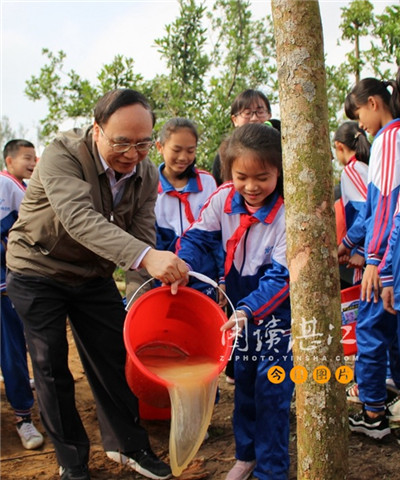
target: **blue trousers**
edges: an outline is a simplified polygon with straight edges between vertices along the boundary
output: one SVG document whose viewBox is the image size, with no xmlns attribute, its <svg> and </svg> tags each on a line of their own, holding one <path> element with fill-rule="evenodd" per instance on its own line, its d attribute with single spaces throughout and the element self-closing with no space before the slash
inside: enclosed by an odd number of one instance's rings
<svg viewBox="0 0 400 480">
<path fill-rule="evenodd" d="M 367 405 L 369 410 L 376 411 L 384 409 L 382 405 L 386 399 L 386 385 L 388 354 L 389 352 L 390 363 L 392 367 L 392 377 L 397 384 L 400 372 L 398 370 L 399 364 L 397 342 L 397 317 L 383 310 L 383 303 L 380 298 L 377 303 L 360 301 L 356 330 L 357 347 L 356 376 L 360 394 L 360 400 Z M 382 404 L 375 409 L 374 404 Z"/>
<path fill-rule="evenodd" d="M 12 304 L 11 300 L 6 294 L 2 293 L 1 296 L 1 367 L 5 385 L 6 396 L 12 407 L 17 412 L 21 411 L 24 412 L 29 411 L 33 405 L 34 399 L 30 385 L 28 368 L 27 363 L 27 355 L 26 342 L 23 325 Z"/>
<path fill-rule="evenodd" d="M 243 461 L 249 461 L 256 460 L 256 465 L 253 475 L 260 480 L 287 480 L 289 468 L 289 414 L 294 385 L 289 376 L 292 365 L 292 354 L 288 350 L 288 336 L 281 337 L 280 342 L 272 347 L 265 339 L 269 336 L 264 325 L 256 326 L 250 323 L 234 352 L 235 384 L 235 403 L 233 421 L 236 446 L 236 458 Z M 267 376 L 268 370 L 276 364 L 284 368 L 287 378 L 281 383 L 276 384 L 270 382 Z"/>
</svg>

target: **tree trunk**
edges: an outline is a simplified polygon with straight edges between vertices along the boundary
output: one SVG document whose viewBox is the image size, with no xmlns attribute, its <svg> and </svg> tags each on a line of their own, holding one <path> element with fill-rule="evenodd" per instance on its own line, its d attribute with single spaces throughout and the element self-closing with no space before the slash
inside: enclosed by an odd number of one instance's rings
<svg viewBox="0 0 400 480">
<path fill-rule="evenodd" d="M 335 379 L 335 372 L 344 365 L 341 337 L 340 286 L 335 230 L 332 157 L 330 146 L 322 29 L 318 1 L 272 0 L 272 9 L 277 55 L 284 169 L 287 240 L 288 244 L 287 254 L 290 276 L 290 289 L 292 313 L 293 354 L 295 366 L 305 367 L 309 378 L 303 383 L 296 383 L 298 479 L 327 480 L 341 480 L 346 478 L 348 449 L 348 424 L 345 386 Z M 327 370 L 316 368 L 322 366 L 327 367 L 332 375 L 328 382 L 325 376 Z"/>
</svg>

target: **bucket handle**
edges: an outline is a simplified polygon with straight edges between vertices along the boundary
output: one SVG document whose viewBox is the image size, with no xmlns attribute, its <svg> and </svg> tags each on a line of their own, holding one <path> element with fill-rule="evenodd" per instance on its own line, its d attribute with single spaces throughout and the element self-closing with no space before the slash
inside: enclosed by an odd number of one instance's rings
<svg viewBox="0 0 400 480">
<path fill-rule="evenodd" d="M 224 290 L 213 280 L 207 276 L 198 272 L 188 271 L 188 275 L 195 278 L 216 288 L 223 294 L 231 308 L 235 318 L 236 326 L 236 331 L 239 331 L 238 325 L 239 321 L 237 316 L 236 311 L 230 299 Z M 146 281 L 136 289 L 131 298 L 127 304 L 124 310 L 128 311 L 135 297 L 140 290 L 154 279 L 154 277 L 152 277 Z M 237 340 L 238 335 L 235 336 L 234 344 L 232 348 L 232 353 L 236 346 Z"/>
</svg>

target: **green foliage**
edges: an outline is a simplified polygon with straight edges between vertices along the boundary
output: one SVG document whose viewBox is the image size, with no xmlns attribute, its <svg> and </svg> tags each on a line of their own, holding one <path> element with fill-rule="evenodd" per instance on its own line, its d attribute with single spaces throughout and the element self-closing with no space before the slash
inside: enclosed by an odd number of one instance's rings
<svg viewBox="0 0 400 480">
<path fill-rule="evenodd" d="M 382 15 L 376 15 L 376 24 L 374 34 L 378 43 L 371 42 L 371 49 L 365 53 L 371 66 L 373 67 L 374 75 L 379 78 L 389 78 L 393 77 L 393 65 L 400 67 L 400 5 L 387 6 Z M 382 71 L 382 65 L 386 69 Z"/>
<path fill-rule="evenodd" d="M 278 94 L 275 55 L 275 44 L 273 34 L 273 27 L 271 18 L 267 16 L 262 20 L 254 21 L 252 17 L 249 2 L 241 0 L 216 0 L 208 15 L 211 25 L 211 32 L 216 34 L 211 56 L 213 65 L 219 65 L 218 71 L 212 74 L 210 79 L 207 108 L 205 113 L 207 135 L 203 139 L 203 154 L 201 160 L 205 168 L 210 168 L 217 149 L 224 135 L 231 129 L 230 108 L 234 98 L 242 91 L 248 88 L 260 89 L 266 94 L 271 103 L 276 103 Z"/>
<path fill-rule="evenodd" d="M 207 38 L 205 29 L 202 25 L 202 20 L 206 7 L 196 5 L 194 0 L 185 1 L 179 0 L 180 10 L 180 16 L 170 25 L 166 25 L 166 34 L 163 38 L 155 40 L 159 52 L 166 61 L 169 74 L 164 76 L 163 80 L 167 82 L 160 82 L 162 96 L 167 100 L 163 114 L 166 120 L 172 116 L 187 116 L 191 117 L 202 110 L 205 103 L 205 87 L 204 82 L 210 63 L 209 56 L 203 52 Z"/>
<path fill-rule="evenodd" d="M 278 90 L 275 55 L 275 45 L 272 20 L 267 14 L 262 20 L 253 20 L 249 0 L 216 0 L 211 4 L 194 0 L 178 0 L 180 8 L 179 16 L 170 25 L 166 25 L 164 36 L 155 40 L 159 52 L 166 65 L 166 70 L 148 81 L 135 71 L 133 59 L 117 54 L 111 63 L 102 66 L 94 83 L 83 78 L 74 70 L 64 72 L 65 52 L 52 53 L 47 49 L 42 49 L 47 61 L 37 76 L 33 75 L 26 83 L 25 93 L 33 101 L 45 99 L 48 105 L 48 115 L 40 121 L 40 135 L 48 142 L 67 119 L 72 119 L 77 127 L 91 122 L 93 109 L 98 98 L 111 89 L 124 87 L 137 89 L 149 98 L 158 119 L 155 130 L 155 136 L 164 122 L 174 116 L 188 117 L 197 124 L 200 136 L 196 162 L 202 167 L 210 170 L 216 152 L 224 136 L 231 130 L 230 107 L 235 96 L 246 88 L 261 89 L 267 96 L 273 105 L 277 103 Z M 365 73 L 371 71 L 379 78 L 393 78 L 400 61 L 400 9 L 398 5 L 386 7 L 382 15 L 374 16 L 372 3 L 368 0 L 354 0 L 342 9 L 341 36 L 342 40 L 351 42 L 353 46 L 341 65 L 326 66 L 330 127 L 332 133 L 344 119 L 343 104 L 346 95 L 354 81 Z M 155 149 L 150 155 L 156 164 L 161 161 Z M 360 47 L 361 41 L 369 38 L 370 42 L 363 51 Z M 207 43 L 211 40 L 211 50 L 207 51 Z"/>
<path fill-rule="evenodd" d="M 326 66 L 327 78 L 329 117 L 331 133 L 335 131 L 339 124 L 345 120 L 343 109 L 344 100 L 352 85 L 365 76 L 373 76 L 383 79 L 393 78 L 400 63 L 400 9 L 399 5 L 386 7 L 382 15 L 374 15 L 373 11 L 374 5 L 368 0 L 353 0 L 348 6 L 342 8 L 342 21 L 340 25 L 342 32 L 342 39 L 352 42 L 354 46 L 346 56 L 347 61 L 335 66 Z M 360 46 L 362 40 L 366 41 L 368 38 L 369 44 L 368 48 L 362 50 Z"/>
<path fill-rule="evenodd" d="M 355 74 L 355 79 L 357 83 L 360 79 L 361 71 L 365 63 L 363 56 L 360 52 L 360 38 L 369 35 L 371 29 L 374 25 L 373 6 L 369 0 L 353 0 L 348 7 L 342 8 L 342 22 L 339 27 L 342 28 L 342 39 L 348 40 L 354 42 L 354 50 L 350 51 L 346 56 L 351 69 Z"/>
<path fill-rule="evenodd" d="M 57 133 L 62 123 L 68 119 L 74 120 L 75 125 L 81 126 L 91 121 L 94 106 L 100 96 L 112 89 L 122 87 L 134 88 L 141 84 L 143 76 L 133 74 L 133 59 L 125 58 L 121 55 L 116 55 L 111 64 L 104 65 L 97 76 L 98 84 L 92 85 L 87 79 L 82 79 L 78 73 L 73 70 L 65 73 L 64 68 L 65 52 L 61 51 L 55 54 L 44 48 L 41 53 L 48 58 L 48 63 L 43 66 L 38 76 L 32 76 L 26 83 L 25 93 L 32 101 L 47 99 L 48 112 L 46 117 L 40 121 L 41 128 L 40 135 L 42 139 L 49 140 Z"/>
</svg>

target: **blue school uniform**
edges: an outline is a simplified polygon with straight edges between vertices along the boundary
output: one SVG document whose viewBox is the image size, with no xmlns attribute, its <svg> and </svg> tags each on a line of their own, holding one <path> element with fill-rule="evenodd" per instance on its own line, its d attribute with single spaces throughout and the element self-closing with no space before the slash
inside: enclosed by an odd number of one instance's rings
<svg viewBox="0 0 400 480">
<path fill-rule="evenodd" d="M 343 203 L 345 214 L 345 220 L 347 235 L 343 240 L 344 244 L 349 247 L 349 241 L 354 248 L 354 252 L 364 255 L 364 250 L 363 245 L 365 237 L 365 205 L 367 194 L 368 172 L 368 165 L 358 160 L 353 155 L 341 173 L 341 198 Z M 361 280 L 361 272 L 355 271 L 353 278 L 353 284 Z M 350 240 L 354 235 L 355 237 L 353 242 Z"/>
<path fill-rule="evenodd" d="M 25 193 L 26 185 L 20 182 L 7 172 L 3 171 L 0 175 L 0 208 L 1 242 L 1 282 L 0 286 L 1 294 L 1 367 L 4 380 L 7 399 L 17 414 L 25 413 L 31 409 L 34 401 L 29 381 L 29 374 L 27 364 L 27 351 L 23 325 L 15 310 L 13 305 L 6 292 L 6 267 L 5 258 L 8 233 L 18 216 L 19 207 Z"/>
<path fill-rule="evenodd" d="M 234 351 L 235 371 L 235 406 L 233 419 L 237 459 L 245 461 L 257 460 L 254 475 L 261 480 L 286 480 L 289 466 L 288 444 L 289 440 L 289 411 L 293 388 L 289 375 L 292 364 L 289 342 L 291 320 L 289 296 L 289 275 L 286 259 L 286 237 L 283 198 L 276 192 L 270 196 L 268 203 L 252 214 L 248 212 L 243 199 L 230 181 L 222 185 L 209 199 L 200 214 L 199 219 L 190 226 L 179 240 L 177 254 L 194 270 L 200 267 L 206 255 L 222 244 L 226 256 L 225 267 L 226 292 L 236 309 L 244 310 L 248 317 L 248 324 Z M 282 383 L 273 384 L 268 380 L 267 371 L 277 365 L 283 367 L 287 376 Z"/>
<path fill-rule="evenodd" d="M 392 226 L 392 222 L 400 190 L 400 119 L 395 119 L 383 127 L 377 134 L 372 144 L 368 177 L 368 188 L 364 222 L 365 226 L 365 250 L 366 264 L 379 266 L 384 256 Z M 385 383 L 386 379 L 387 351 L 389 351 L 392 365 L 391 369 L 393 380 L 399 385 L 400 375 L 399 358 L 397 346 L 397 320 L 395 315 L 390 314 L 384 310 L 382 302 L 380 298 L 378 303 L 370 302 L 360 302 L 356 331 L 358 354 L 356 365 L 356 372 L 360 393 L 360 400 L 365 403 L 367 409 L 374 411 L 382 410 L 386 395 Z"/>
</svg>

